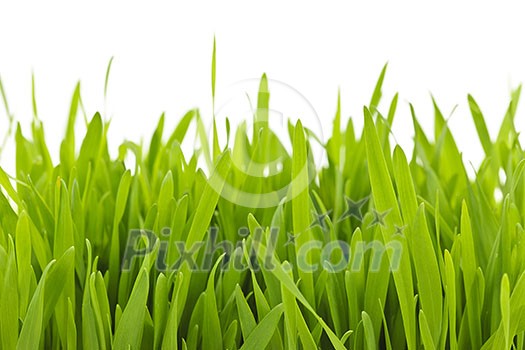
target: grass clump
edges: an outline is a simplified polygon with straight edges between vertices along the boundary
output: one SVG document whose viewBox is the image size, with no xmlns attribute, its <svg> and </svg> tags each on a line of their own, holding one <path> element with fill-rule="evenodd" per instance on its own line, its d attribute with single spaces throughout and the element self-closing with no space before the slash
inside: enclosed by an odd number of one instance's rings
<svg viewBox="0 0 525 350">
<path fill-rule="evenodd" d="M 395 117 L 397 94 L 382 115 L 380 105 L 383 70 L 369 106 L 364 108 L 364 129 L 357 133 L 350 118 L 344 126 L 339 102 L 330 139 L 323 145 L 329 162 L 316 165 L 311 153 L 316 134 L 299 123 L 287 125 L 292 148 L 289 152 L 268 124 L 269 92 L 266 76 L 262 77 L 252 131 L 241 125 L 221 148 L 215 123 L 210 144 L 198 109 L 187 112 L 172 133 L 166 136 L 163 115 L 147 147 L 129 141 L 122 144 L 117 158 L 109 157 L 107 124 L 98 113 L 90 119 L 79 148 L 74 130 L 81 101 L 79 86 L 75 91 L 58 165 L 53 162 L 46 145 L 42 123 L 35 117 L 29 139 L 18 125 L 15 133 L 17 175 L 11 176 L 0 168 L 0 338 L 1 349 L 318 349 L 422 349 L 523 349 L 525 340 L 525 243 L 523 226 L 525 207 L 524 153 L 513 122 L 521 89 L 515 90 L 496 140 L 491 140 L 480 109 L 471 96 L 467 99 L 486 158 L 470 180 L 457 145 L 436 103 L 434 137 L 425 135 L 412 108 L 415 147 L 409 158 L 401 148 L 390 143 L 390 129 Z M 202 147 L 187 159 L 181 149 L 192 123 Z M 280 172 L 266 177 L 256 168 L 278 158 Z M 205 157 L 211 165 L 208 176 L 197 164 Z M 127 169 L 125 159 L 134 156 L 134 169 Z M 498 176 L 502 170 L 507 175 L 503 183 Z M 215 58 L 212 79 L 215 83 Z"/>
</svg>

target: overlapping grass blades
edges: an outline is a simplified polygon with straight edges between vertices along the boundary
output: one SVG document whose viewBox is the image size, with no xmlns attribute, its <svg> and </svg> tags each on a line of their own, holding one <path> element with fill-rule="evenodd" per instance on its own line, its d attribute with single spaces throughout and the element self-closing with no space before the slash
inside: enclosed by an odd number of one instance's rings
<svg viewBox="0 0 525 350">
<path fill-rule="evenodd" d="M 364 110 L 364 131 L 358 136 L 351 119 L 343 119 L 339 97 L 331 138 L 326 142 L 327 166 L 312 163 L 312 130 L 305 130 L 301 123 L 289 126 L 291 151 L 282 146 L 268 122 L 269 88 L 265 75 L 261 81 L 254 131 L 241 124 L 227 145 L 219 145 L 215 120 L 211 148 L 198 110 L 188 111 L 170 135 L 165 135 L 163 115 L 147 149 L 138 143 L 124 142 L 116 159 L 110 158 L 108 125 L 98 113 L 86 124 L 87 130 L 77 151 L 75 128 L 77 114 L 82 110 L 79 84 L 74 92 L 65 136 L 60 149 L 60 164 L 54 164 L 47 148 L 43 125 L 38 119 L 35 99 L 31 138 L 26 137 L 19 125 L 16 131 L 16 175 L 12 178 L 0 167 L 0 341 L 2 349 L 263 349 L 328 348 L 385 349 L 525 349 L 525 251 L 524 222 L 525 202 L 524 155 L 514 123 L 521 88 L 514 92 L 497 138 L 491 140 L 481 110 L 471 95 L 467 99 L 486 159 L 470 180 L 452 134 L 435 101 L 435 132 L 432 138 L 424 133 L 411 107 L 415 133 L 413 152 L 409 160 L 401 148 L 391 144 L 389 136 L 397 105 L 397 94 L 388 106 L 385 119 L 380 101 L 384 69 L 369 104 Z M 277 154 L 282 161 L 282 172 L 268 180 L 246 175 L 241 152 L 246 152 L 251 162 L 266 162 Z M 181 147 L 193 122 L 202 148 L 186 159 Z M 262 199 L 255 196 L 252 205 L 234 203 L 244 193 L 281 195 L 274 207 L 260 206 Z M 213 164 L 207 174 L 196 165 L 203 156 Z M 235 196 L 220 196 L 225 185 L 238 191 Z M 135 156 L 135 169 L 127 169 L 125 158 Z M 215 97 L 215 54 L 212 65 L 212 92 Z M 286 193 L 276 191 L 287 184 L 292 184 Z M 384 256 L 376 255 L 375 247 L 383 247 Z M 9 120 L 11 116 L 0 84 Z M 502 170 L 507 175 L 503 183 L 499 176 Z"/>
</svg>

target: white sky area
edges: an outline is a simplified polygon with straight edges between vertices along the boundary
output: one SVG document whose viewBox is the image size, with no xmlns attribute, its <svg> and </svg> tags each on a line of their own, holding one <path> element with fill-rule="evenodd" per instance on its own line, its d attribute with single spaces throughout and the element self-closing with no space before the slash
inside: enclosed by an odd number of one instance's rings
<svg viewBox="0 0 525 350">
<path fill-rule="evenodd" d="M 89 116 L 105 109 L 105 119 L 111 118 L 110 147 L 115 155 L 122 140 L 148 140 L 162 112 L 166 112 L 166 133 L 170 133 L 187 109 L 198 107 L 206 120 L 211 121 L 211 58 L 214 34 L 217 40 L 217 95 L 228 92 L 233 84 L 260 77 L 263 72 L 302 95 L 317 115 L 325 138 L 329 135 L 336 107 L 337 91 L 341 89 L 343 119 L 353 116 L 356 126 L 362 126 L 362 106 L 368 104 L 382 65 L 389 62 L 383 93 L 384 99 L 380 109 L 386 114 L 391 97 L 398 91 L 400 98 L 393 132 L 397 141 L 406 149 L 411 150 L 413 131 L 408 104 L 412 103 L 426 132 L 433 132 L 433 113 L 430 94 L 434 95 L 446 117 L 450 116 L 450 126 L 465 160 L 478 165 L 482 151 L 467 104 L 467 92 L 475 97 L 486 117 L 491 135 L 495 137 L 509 101 L 510 90 L 525 81 L 525 6 L 515 2 L 456 1 L 324 2 L 267 1 L 179 2 L 172 1 L 124 2 L 92 1 L 0 2 L 0 72 L 12 113 L 22 124 L 25 135 L 29 135 L 32 116 L 31 101 L 31 73 L 35 74 L 39 117 L 43 121 L 53 158 L 57 160 L 60 141 L 64 133 L 71 95 L 77 81 L 81 80 L 83 101 Z M 285 91 L 279 100 L 277 87 L 270 103 L 287 117 L 300 117 L 305 103 L 288 98 Z M 105 70 L 112 55 L 114 57 L 106 107 L 103 96 Z M 4 151 L 0 165 L 11 170 L 15 151 L 12 146 Z M 0 104 L 0 137 L 5 131 L 7 118 Z M 524 128 L 524 106 L 518 110 L 517 124 L 520 131 Z M 257 95 L 255 89 L 248 92 L 254 104 Z"/>
</svg>

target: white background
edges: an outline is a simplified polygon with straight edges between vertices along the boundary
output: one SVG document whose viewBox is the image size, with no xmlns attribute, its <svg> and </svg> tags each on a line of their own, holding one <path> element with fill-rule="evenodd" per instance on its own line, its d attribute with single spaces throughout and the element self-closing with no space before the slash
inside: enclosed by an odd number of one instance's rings
<svg viewBox="0 0 525 350">
<path fill-rule="evenodd" d="M 59 142 L 64 132 L 69 103 L 76 81 L 81 79 L 83 99 L 89 115 L 104 108 L 103 90 L 105 70 L 110 57 L 115 56 L 111 75 L 105 116 L 113 118 L 110 134 L 113 151 L 123 139 L 138 141 L 152 132 L 161 113 L 165 110 L 169 130 L 189 108 L 200 107 L 204 117 L 211 115 L 211 83 L 210 72 L 213 37 L 217 36 L 217 92 L 243 79 L 258 77 L 264 72 L 271 78 L 287 83 L 302 93 L 314 107 L 322 120 L 325 135 L 329 133 L 336 106 L 337 90 L 341 88 L 343 117 L 354 117 L 356 125 L 362 125 L 362 106 L 368 103 L 378 75 L 384 63 L 390 62 L 384 87 L 384 102 L 388 102 L 395 92 L 400 92 L 400 102 L 394 128 L 395 137 L 405 147 L 410 148 L 413 132 L 407 105 L 412 102 L 425 129 L 432 133 L 433 123 L 430 92 L 434 95 L 446 117 L 458 105 L 449 122 L 466 161 L 479 162 L 482 153 L 466 103 L 467 93 L 473 93 L 485 114 L 493 138 L 507 106 L 510 89 L 525 81 L 525 8 L 517 3 L 499 2 L 402 2 L 314 2 L 266 1 L 185 2 L 181 5 L 166 1 L 130 2 L 91 1 L 87 2 L 23 2 L 0 3 L 0 75 L 5 86 L 12 112 L 28 134 L 31 117 L 31 73 L 35 74 L 39 117 L 43 120 L 53 155 L 57 160 Z M 14 151 L 8 148 L 2 156 L 1 166 L 10 168 Z M 0 133 L 5 132 L 6 122 L 4 109 L 0 107 Z M 522 107 L 516 120 L 521 130 L 525 126 Z"/>
</svg>

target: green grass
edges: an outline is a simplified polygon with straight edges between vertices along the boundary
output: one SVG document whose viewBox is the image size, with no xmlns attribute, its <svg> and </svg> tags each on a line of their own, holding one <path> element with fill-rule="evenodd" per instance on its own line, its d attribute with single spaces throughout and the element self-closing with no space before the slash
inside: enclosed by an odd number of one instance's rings
<svg viewBox="0 0 525 350">
<path fill-rule="evenodd" d="M 383 69 L 369 105 L 363 111 L 364 129 L 357 132 L 351 119 L 342 118 L 339 98 L 330 139 L 323 145 L 328 161 L 326 165 L 316 164 L 311 153 L 316 134 L 299 123 L 287 125 L 292 149 L 287 151 L 267 121 L 271 84 L 262 76 L 252 131 L 242 124 L 234 131 L 227 124 L 228 145 L 220 145 L 215 121 L 210 145 L 199 110 L 188 111 L 171 134 L 165 132 L 163 115 L 148 146 L 125 141 L 114 160 L 108 147 L 108 125 L 99 114 L 84 120 L 87 130 L 79 144 L 75 132 L 76 117 L 83 109 L 79 84 L 75 90 L 57 165 L 52 161 L 33 97 L 34 118 L 29 138 L 18 125 L 12 142 L 16 142 L 16 174 L 10 176 L 0 167 L 0 348 L 5 349 L 346 349 L 525 349 L 525 180 L 522 176 L 525 156 L 514 122 L 521 88 L 514 91 L 497 138 L 491 140 L 482 114 L 472 95 L 467 100 L 485 157 L 473 178 L 469 178 L 460 151 L 435 101 L 434 136 L 425 135 L 412 108 L 415 135 L 412 155 L 391 143 L 390 130 L 395 118 L 397 94 L 389 104 L 381 100 Z M 193 123 L 202 147 L 186 159 L 181 147 Z M 278 158 L 283 170 L 267 178 L 249 171 Z M 14 121 L 1 83 L 0 88 L 10 124 Z M 215 44 L 212 65 L 212 94 L 215 98 Z M 211 166 L 207 173 L 198 167 L 200 160 L 208 160 Z M 125 159 L 134 156 L 136 167 L 127 170 Z"/>
</svg>

